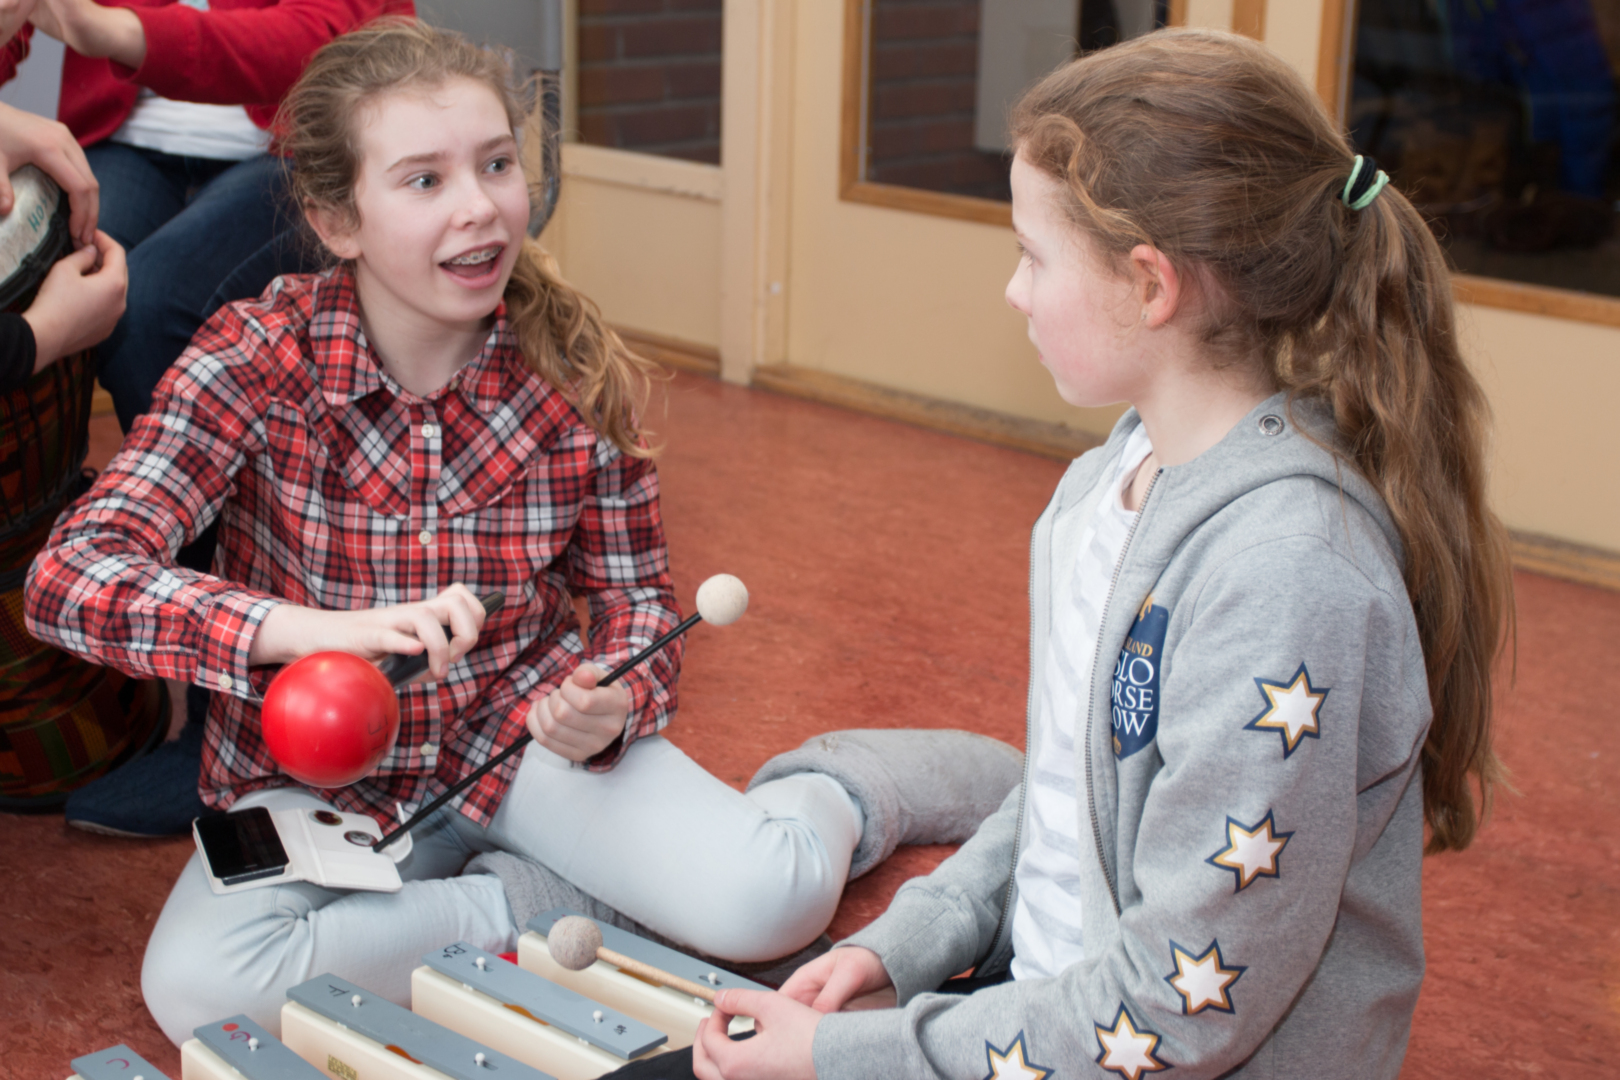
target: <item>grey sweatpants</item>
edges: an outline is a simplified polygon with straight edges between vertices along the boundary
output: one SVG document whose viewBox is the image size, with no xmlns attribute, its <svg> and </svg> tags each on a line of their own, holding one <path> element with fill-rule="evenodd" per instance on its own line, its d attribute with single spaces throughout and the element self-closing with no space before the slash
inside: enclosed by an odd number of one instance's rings
<svg viewBox="0 0 1620 1080">
<path fill-rule="evenodd" d="M 496 952 L 514 949 L 518 933 L 499 878 L 485 874 L 458 875 L 472 855 L 502 849 L 543 863 L 586 892 L 658 932 L 704 953 L 742 962 L 783 956 L 811 942 L 826 928 L 837 906 L 859 834 L 858 815 L 841 786 L 823 775 L 800 774 L 762 785 L 746 795 L 725 785 L 660 736 L 636 741 L 615 769 L 601 774 L 570 768 L 540 746 L 529 746 L 511 789 L 487 829 L 444 810 L 413 833 L 414 851 L 399 865 L 405 888 L 394 894 L 331 890 L 300 882 L 215 896 L 196 853 L 181 873 L 154 928 L 143 964 L 142 989 L 149 1009 L 171 1041 L 181 1043 L 200 1025 L 242 1012 L 277 1034 L 286 988 L 330 971 L 401 1004 L 409 1004 L 409 977 L 423 954 L 459 940 Z M 255 791 L 236 806 L 276 808 L 326 805 L 304 788 Z"/>
</svg>

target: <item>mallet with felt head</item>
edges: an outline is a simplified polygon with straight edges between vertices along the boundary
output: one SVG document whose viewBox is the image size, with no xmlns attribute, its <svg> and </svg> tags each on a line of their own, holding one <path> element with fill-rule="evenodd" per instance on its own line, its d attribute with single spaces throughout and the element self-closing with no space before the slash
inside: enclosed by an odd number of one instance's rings
<svg viewBox="0 0 1620 1080">
<path fill-rule="evenodd" d="M 715 993 L 713 989 L 674 975 L 605 947 L 600 929 L 592 920 L 578 916 L 566 916 L 557 920 L 547 935 L 547 947 L 552 959 L 567 970 L 582 971 L 599 959 L 615 966 L 631 974 L 714 1004 Z"/>
<path fill-rule="evenodd" d="M 597 683 L 598 687 L 608 686 L 639 664 L 654 655 L 699 621 L 721 626 L 734 622 L 746 612 L 748 601 L 747 589 L 739 579 L 729 574 L 719 574 L 706 579 L 696 592 L 697 611 L 635 655 L 612 670 Z M 526 731 L 505 749 L 419 810 L 407 821 L 391 830 L 371 846 L 373 850 L 380 851 L 440 808 L 531 742 L 532 734 Z"/>
</svg>

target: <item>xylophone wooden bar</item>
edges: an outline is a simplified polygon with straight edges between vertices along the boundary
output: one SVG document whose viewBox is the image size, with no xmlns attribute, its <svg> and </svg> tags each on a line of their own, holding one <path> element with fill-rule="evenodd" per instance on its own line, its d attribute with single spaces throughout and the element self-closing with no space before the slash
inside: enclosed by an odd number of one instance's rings
<svg viewBox="0 0 1620 1080">
<path fill-rule="evenodd" d="M 651 983 L 600 960 L 581 971 L 568 970 L 551 957 L 545 935 L 559 919 L 581 913 L 560 907 L 532 918 L 518 944 L 519 967 L 639 1020 L 668 1035 L 667 1049 L 679 1049 L 692 1044 L 698 1024 L 714 1010 L 700 999 Z M 768 991 L 767 987 L 605 923 L 597 922 L 606 947 L 686 979 L 719 989 L 740 988 Z M 753 1029 L 752 1019 L 739 1017 L 732 1022 L 729 1031 L 734 1034 Z"/>
<path fill-rule="evenodd" d="M 290 988 L 282 1013 L 282 1040 L 302 1058 L 342 1080 L 483 1080 L 496 1070 L 507 1080 L 557 1080 L 545 1072 L 448 1029 L 329 973 Z"/>
<path fill-rule="evenodd" d="M 458 943 L 424 955 L 424 964 L 412 975 L 412 1012 L 564 1080 L 591 1080 L 641 1057 L 662 1052 L 668 1037 L 647 1025 L 531 973 L 467 943 Z"/>
</svg>

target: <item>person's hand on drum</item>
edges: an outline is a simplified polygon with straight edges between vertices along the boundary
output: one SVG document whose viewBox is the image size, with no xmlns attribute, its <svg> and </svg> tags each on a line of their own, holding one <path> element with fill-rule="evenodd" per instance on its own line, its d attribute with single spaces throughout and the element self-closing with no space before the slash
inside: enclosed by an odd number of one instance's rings
<svg viewBox="0 0 1620 1080">
<path fill-rule="evenodd" d="M 40 31 L 62 42 L 80 55 L 91 58 L 106 58 L 134 69 L 140 68 L 145 59 L 147 44 L 143 25 L 137 15 L 126 7 L 101 5 L 94 0 L 37 0 L 29 20 Z"/>
<path fill-rule="evenodd" d="M 484 607 L 466 585 L 454 584 L 427 601 L 351 611 L 327 611 L 285 603 L 273 608 L 260 624 L 249 649 L 249 664 L 284 664 L 316 652 L 339 650 L 377 661 L 390 654 L 414 655 L 425 651 L 429 659 L 428 675 L 435 680 L 446 678 L 449 666 L 473 648 L 487 616 Z"/>
<path fill-rule="evenodd" d="M 628 692 L 619 682 L 603 688 L 596 684 L 607 673 L 592 663 L 580 665 L 558 688 L 532 706 L 526 723 L 536 743 L 571 761 L 584 761 L 606 749 L 625 729 L 630 701 Z"/>
<path fill-rule="evenodd" d="M 9 179 L 11 172 L 31 163 L 53 178 L 70 198 L 70 232 L 78 248 L 94 248 L 99 208 L 99 187 L 83 151 L 66 126 L 58 122 L 0 103 L 0 217 L 11 212 L 15 198 Z"/>
<path fill-rule="evenodd" d="M 49 271 L 30 307 L 22 314 L 34 333 L 36 348 L 35 373 L 64 357 L 91 347 L 108 337 L 124 310 L 128 278 L 124 252 L 121 246 L 104 232 L 93 233 L 93 244 L 63 257 Z"/>
</svg>

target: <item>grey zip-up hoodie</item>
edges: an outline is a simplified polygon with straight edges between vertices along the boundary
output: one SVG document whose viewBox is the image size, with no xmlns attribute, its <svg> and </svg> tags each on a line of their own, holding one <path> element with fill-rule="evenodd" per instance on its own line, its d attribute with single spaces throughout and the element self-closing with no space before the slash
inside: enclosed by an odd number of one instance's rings
<svg viewBox="0 0 1620 1080">
<path fill-rule="evenodd" d="M 898 990 L 899 1009 L 827 1015 L 816 1030 L 814 1057 L 818 1078 L 1141 1077 L 1169 1069 L 1175 1077 L 1382 1078 L 1398 1074 L 1423 971 L 1420 906 L 1423 829 L 1419 756 L 1431 714 L 1421 645 L 1400 571 L 1398 536 L 1377 492 L 1319 443 L 1333 443 L 1333 424 L 1320 405 L 1268 399 L 1200 457 L 1157 474 L 1121 558 L 1104 612 L 1089 700 L 1074 719 L 1084 959 L 1055 978 L 1009 982 L 963 997 L 929 992 L 968 967 L 983 975 L 1005 971 L 1011 959 L 1012 872 L 1022 844 L 1023 786 L 935 873 L 902 886 L 886 914 L 847 941 L 878 953 Z M 1140 421 L 1128 411 L 1105 444 L 1073 463 L 1032 533 L 1030 710 L 1052 618 L 1051 536 L 1054 517 L 1078 502 L 1094 508 L 1125 439 Z"/>
</svg>

